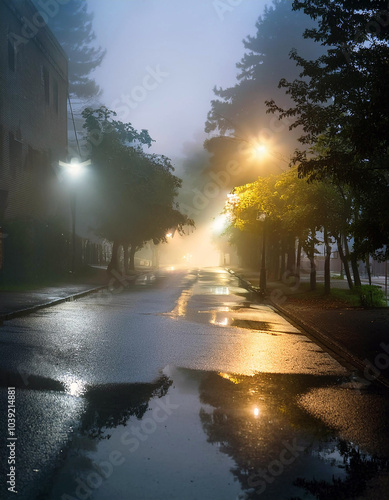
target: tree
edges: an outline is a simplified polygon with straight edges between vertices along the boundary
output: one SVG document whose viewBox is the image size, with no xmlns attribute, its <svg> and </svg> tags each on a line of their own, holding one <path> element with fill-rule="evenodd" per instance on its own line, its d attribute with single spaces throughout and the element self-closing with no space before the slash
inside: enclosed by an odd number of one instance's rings
<svg viewBox="0 0 389 500">
<path fill-rule="evenodd" d="M 261 247 L 261 259 L 254 259 L 255 268 L 258 266 L 258 261 L 262 259 L 264 240 L 267 259 L 267 269 L 269 277 L 273 279 L 285 279 L 286 274 L 291 276 L 296 270 L 296 234 L 291 226 L 287 225 L 284 217 L 286 206 L 277 186 L 283 175 L 274 175 L 266 177 L 259 177 L 255 182 L 234 188 L 229 202 L 226 206 L 226 212 L 230 214 L 233 228 L 230 232 L 230 241 L 236 245 L 240 255 L 250 255 L 250 248 L 245 249 L 244 245 L 255 246 L 257 256 Z"/>
<path fill-rule="evenodd" d="M 92 144 L 91 155 L 97 203 L 94 210 L 98 221 L 98 231 L 104 237 L 113 242 L 112 258 L 109 269 L 119 271 L 118 250 L 122 246 L 126 254 L 125 263 L 126 270 L 134 269 L 134 255 L 146 242 L 152 240 L 157 243 L 166 241 L 166 233 L 172 228 L 176 228 L 182 234 L 185 225 L 193 225 L 193 221 L 181 213 L 175 200 L 182 181 L 173 174 L 174 169 L 167 157 L 143 152 L 142 146 L 150 146 L 152 141 L 146 130 L 136 131 L 132 126 L 115 120 L 116 113 L 102 107 L 95 110 L 88 108 L 83 111 L 85 122 L 84 127 Z M 94 140 L 97 131 L 99 135 L 99 141 Z M 129 259 L 127 268 L 127 255 Z"/>
<path fill-rule="evenodd" d="M 330 293 L 330 258 L 333 240 L 338 241 L 340 236 L 344 234 L 349 216 L 349 208 L 341 194 L 331 183 L 315 181 L 308 184 L 304 179 L 299 178 L 296 168 L 279 175 L 259 178 L 256 182 L 235 188 L 227 206 L 227 212 L 230 213 L 233 226 L 240 231 L 254 234 L 259 232 L 257 217 L 258 212 L 266 214 L 266 222 L 268 237 L 268 252 L 271 256 L 268 263 L 273 275 L 283 277 L 285 272 L 299 276 L 300 259 L 301 249 L 304 250 L 311 264 L 310 285 L 313 291 L 316 286 L 316 268 L 315 259 L 317 252 L 316 247 L 319 242 L 319 231 L 323 236 L 323 242 L 325 246 L 325 292 Z M 232 231 L 235 244 L 240 239 L 236 233 Z M 296 240 L 299 240 L 296 254 Z"/>
<path fill-rule="evenodd" d="M 354 241 L 352 259 L 363 258 L 367 252 L 382 256 L 382 247 L 389 242 L 387 218 L 383 213 L 388 207 L 388 182 L 389 138 L 386 132 L 389 125 L 389 106 L 386 96 L 389 85 L 389 39 L 387 1 L 367 1 L 335 0 L 331 2 L 322 0 L 304 1 L 294 0 L 293 9 L 302 11 L 318 23 L 317 27 L 306 30 L 304 36 L 325 47 L 327 51 L 315 60 L 303 58 L 296 50 L 290 56 L 301 68 L 300 78 L 293 81 L 282 79 L 279 86 L 292 98 L 294 105 L 285 107 L 272 100 L 267 101 L 270 112 L 278 113 L 279 117 L 294 120 L 289 129 L 299 129 L 303 131 L 299 139 L 303 148 L 297 149 L 292 160 L 298 166 L 300 175 L 313 179 L 328 179 L 347 191 L 351 189 L 354 207 L 352 222 Z M 321 140 L 327 146 L 318 151 L 314 148 Z M 367 220 L 372 221 L 372 226 L 367 227 Z"/>
<path fill-rule="evenodd" d="M 87 10 L 87 4 L 85 0 L 71 0 L 60 4 L 58 13 L 49 17 L 48 25 L 56 37 L 69 58 L 69 91 L 72 95 L 83 99 L 97 96 L 100 92 L 100 88 L 91 76 L 94 70 L 101 65 L 106 52 L 99 47 L 95 47 L 93 43 L 96 37 L 93 28 L 93 14 Z M 38 0 L 34 0 L 36 4 Z"/>
<path fill-rule="evenodd" d="M 213 168 L 218 169 L 223 168 L 227 161 L 234 159 L 248 165 L 248 171 L 258 165 L 258 158 L 252 154 L 252 145 L 258 141 L 271 142 L 278 154 L 280 150 L 287 152 L 294 148 L 295 140 L 290 136 L 285 137 L 283 132 L 288 126 L 279 123 L 267 114 L 265 102 L 270 96 L 287 105 L 291 102 L 277 87 L 279 81 L 286 73 L 292 79 L 298 76 L 294 62 L 290 61 L 289 54 L 293 46 L 311 58 L 322 52 L 315 44 L 302 38 L 302 34 L 307 24 L 307 18 L 303 13 L 291 11 L 290 0 L 274 0 L 259 18 L 256 24 L 257 31 L 255 36 L 249 36 L 243 41 L 246 52 L 242 59 L 237 65 L 239 71 L 237 84 L 230 88 L 224 89 L 215 87 L 214 92 L 216 97 L 212 102 L 205 128 L 206 132 L 216 135 L 205 142 L 205 146 L 213 156 Z M 226 141 L 219 137 L 224 135 L 236 137 L 238 141 Z M 244 179 L 239 177 L 240 182 L 251 180 L 253 176 Z M 277 145 L 277 138 L 281 139 Z"/>
</svg>

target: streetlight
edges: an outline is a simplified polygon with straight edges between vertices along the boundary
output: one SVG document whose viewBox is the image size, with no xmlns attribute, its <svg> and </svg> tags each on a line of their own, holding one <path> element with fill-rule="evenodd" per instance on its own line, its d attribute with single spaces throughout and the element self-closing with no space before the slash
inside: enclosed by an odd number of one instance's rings
<svg viewBox="0 0 389 500">
<path fill-rule="evenodd" d="M 82 174 L 87 166 L 91 164 L 91 159 L 80 163 L 77 158 L 72 158 L 70 163 L 59 161 L 59 166 L 64 168 L 67 175 L 68 175 L 72 182 L 71 203 L 72 235 L 72 246 L 71 269 L 71 273 L 75 272 L 76 241 L 76 185 L 74 183 Z"/>
<path fill-rule="evenodd" d="M 219 139 L 241 143 L 250 146 L 246 149 L 246 153 L 250 155 L 252 159 L 266 155 L 271 155 L 279 161 L 281 161 L 289 165 L 289 161 L 280 153 L 273 151 L 269 144 L 267 144 L 268 141 L 263 142 L 262 140 L 254 139 L 250 139 L 244 136 L 239 136 L 236 135 L 232 136 L 219 136 Z M 267 284 L 266 281 L 266 214 L 257 214 L 257 220 L 263 221 L 263 235 L 261 260 L 260 277 L 260 292 L 263 297 L 265 296 Z M 229 198 L 228 203 L 233 206 L 237 201 L 235 193 L 231 193 L 228 197 Z M 218 115 L 232 124 L 234 129 L 240 129 L 235 124 L 225 117 Z M 277 164 L 278 168 L 283 172 L 285 171 L 281 166 Z"/>
<path fill-rule="evenodd" d="M 260 279 L 259 285 L 261 296 L 265 296 L 267 284 L 266 279 L 266 213 L 257 213 L 257 220 L 263 223 L 263 230 L 262 251 L 261 258 Z"/>
</svg>

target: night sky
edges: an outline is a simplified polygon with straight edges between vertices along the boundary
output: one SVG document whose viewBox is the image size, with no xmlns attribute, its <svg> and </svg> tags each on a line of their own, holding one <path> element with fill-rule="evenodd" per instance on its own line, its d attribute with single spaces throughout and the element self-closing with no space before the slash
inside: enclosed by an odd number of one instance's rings
<svg viewBox="0 0 389 500">
<path fill-rule="evenodd" d="M 236 82 L 236 64 L 244 54 L 242 40 L 256 32 L 255 24 L 267 2 L 263 0 L 225 0 L 221 1 L 203 0 L 114 0 L 89 0 L 89 9 L 95 13 L 94 26 L 98 44 L 108 50 L 102 65 L 95 73 L 96 82 L 103 88 L 102 103 L 118 112 L 118 119 L 131 122 L 137 129 L 147 128 L 156 142 L 152 150 L 176 159 L 182 155 L 185 142 L 197 142 L 201 144 L 205 138 L 204 125 L 213 95 L 212 89 L 215 85 L 223 87 L 233 86 Z"/>
</svg>

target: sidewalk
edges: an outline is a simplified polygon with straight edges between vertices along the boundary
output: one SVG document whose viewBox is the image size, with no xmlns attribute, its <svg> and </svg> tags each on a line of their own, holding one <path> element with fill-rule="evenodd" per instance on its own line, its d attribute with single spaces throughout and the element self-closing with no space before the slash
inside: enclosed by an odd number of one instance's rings
<svg viewBox="0 0 389 500">
<path fill-rule="evenodd" d="M 97 291 L 104 289 L 108 286 L 110 279 L 105 268 L 93 267 L 87 274 L 76 277 L 71 283 L 70 279 L 58 284 L 50 286 L 22 290 L 0 291 L 0 322 L 30 313 L 43 308 L 61 303 L 69 300 L 73 300 Z M 153 271 L 149 268 L 145 269 L 138 268 L 133 275 L 126 278 L 126 283 L 129 283 L 138 276 Z"/>
<path fill-rule="evenodd" d="M 340 300 L 323 300 L 315 297 L 309 298 L 307 293 L 303 293 L 279 282 L 268 283 L 268 291 L 277 290 L 276 300 L 267 299 L 273 307 L 316 340 L 357 368 L 365 379 L 369 382 L 377 379 L 389 388 L 389 308 L 378 308 L 364 309 L 360 307 L 353 307 Z M 236 273 L 254 286 L 258 286 L 259 273 L 236 269 Z M 330 284 L 335 288 L 343 288 L 343 283 L 333 279 Z"/>
</svg>

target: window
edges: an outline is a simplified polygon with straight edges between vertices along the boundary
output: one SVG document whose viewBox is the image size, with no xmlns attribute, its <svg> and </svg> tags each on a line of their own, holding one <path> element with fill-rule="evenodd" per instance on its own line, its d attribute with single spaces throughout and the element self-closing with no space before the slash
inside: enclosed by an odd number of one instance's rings
<svg viewBox="0 0 389 500">
<path fill-rule="evenodd" d="M 57 115 L 59 111 L 59 94 L 58 83 L 55 79 L 53 82 L 53 106 L 56 113 Z"/>
<path fill-rule="evenodd" d="M 16 53 L 14 45 L 10 39 L 8 39 L 8 66 L 9 70 L 15 72 L 16 70 Z"/>
<path fill-rule="evenodd" d="M 50 104 L 50 89 L 49 82 L 50 84 L 49 77 L 49 72 L 47 68 L 43 66 L 42 69 L 42 82 L 44 90 L 44 94 L 45 102 L 46 104 Z"/>
</svg>

